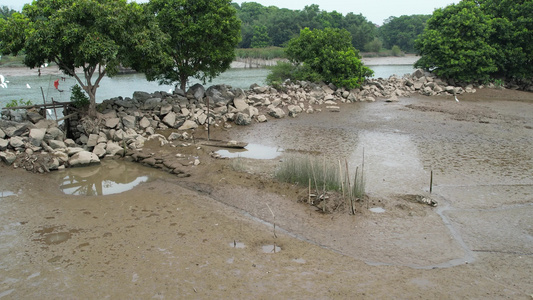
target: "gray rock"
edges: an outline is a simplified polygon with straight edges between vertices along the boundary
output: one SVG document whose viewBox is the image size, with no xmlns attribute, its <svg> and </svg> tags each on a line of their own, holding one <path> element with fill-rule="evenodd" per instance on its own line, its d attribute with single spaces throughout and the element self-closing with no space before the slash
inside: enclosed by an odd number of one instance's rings
<svg viewBox="0 0 533 300">
<path fill-rule="evenodd" d="M 241 113 L 237 113 L 235 117 L 235 124 L 243 126 L 251 124 L 252 120 L 250 116 L 247 114 Z"/>
<path fill-rule="evenodd" d="M 260 123 L 267 122 L 267 119 L 265 115 L 261 114 L 262 115 L 257 116 L 257 121 Z"/>
<path fill-rule="evenodd" d="M 7 137 L 19 136 L 23 134 L 29 128 L 34 126 L 29 124 L 31 123 L 21 123 L 3 120 L 0 120 L 0 128 L 4 133 Z"/>
<path fill-rule="evenodd" d="M 6 163 L 6 164 L 11 165 L 16 159 L 16 154 L 9 151 L 4 151 L 6 152 L 0 152 L 0 159 Z"/>
<path fill-rule="evenodd" d="M 146 100 L 143 106 L 144 109 L 149 109 L 151 110 L 156 109 L 161 106 L 161 103 L 162 99 L 160 98 L 151 98 Z"/>
<path fill-rule="evenodd" d="M 181 138 L 182 135 L 179 133 L 173 132 L 169 135 L 168 140 L 171 141 L 176 140 Z"/>
<path fill-rule="evenodd" d="M 136 125 L 136 118 L 137 117 L 128 115 L 122 118 L 122 123 L 124 127 L 124 128 L 129 129 L 134 129 Z"/>
<path fill-rule="evenodd" d="M 152 96 L 149 93 L 140 91 L 135 91 L 133 94 L 133 100 L 137 102 L 143 103 L 144 102 Z"/>
<path fill-rule="evenodd" d="M 42 141 L 44 140 L 44 138 L 46 131 L 45 129 L 39 129 L 35 128 L 30 130 L 29 139 L 30 137 L 30 144 L 34 146 L 40 146 Z"/>
<path fill-rule="evenodd" d="M 71 156 L 75 154 L 86 150 L 82 149 L 84 148 L 78 147 L 68 147 L 67 149 L 67 153 L 70 157 Z"/>
<path fill-rule="evenodd" d="M 204 87 L 201 84 L 197 83 L 190 87 L 187 93 L 187 95 L 190 95 L 194 97 L 197 101 L 202 101 L 204 97 L 206 92 Z"/>
<path fill-rule="evenodd" d="M 259 110 L 255 107 L 252 106 L 248 106 L 241 112 L 248 115 L 252 118 L 259 114 Z"/>
<path fill-rule="evenodd" d="M 170 111 L 163 119 L 163 123 L 172 128 L 174 128 L 175 124 L 176 124 L 176 120 L 177 116 L 174 112 Z"/>
<path fill-rule="evenodd" d="M 6 135 L 5 134 L 3 130 L 1 128 L 0 131 L 0 138 L 3 138 L 1 139 L 5 138 Z"/>
<path fill-rule="evenodd" d="M 24 141 L 22 137 L 16 136 L 14 136 L 10 138 L 9 143 L 11 147 L 17 149 L 15 148 L 19 148 L 23 146 L 24 146 Z"/>
<path fill-rule="evenodd" d="M 65 149 L 67 148 L 66 144 L 62 141 L 56 140 L 50 140 L 49 142 L 48 140 L 48 145 L 53 149 Z"/>
<path fill-rule="evenodd" d="M 54 157 L 50 157 L 45 163 L 45 165 L 48 170 L 58 170 L 60 166 L 60 162 L 58 158 Z"/>
<path fill-rule="evenodd" d="M 27 117 L 31 122 L 35 124 L 36 123 L 45 118 L 41 115 L 36 111 L 32 109 L 27 111 Z"/>
<path fill-rule="evenodd" d="M 148 128 L 151 124 L 151 122 L 147 119 L 149 118 L 144 117 L 140 120 L 139 125 L 139 126 L 141 129 L 145 129 Z"/>
<path fill-rule="evenodd" d="M 0 138 L 0 151 L 5 151 L 7 148 L 9 144 L 9 141 L 2 138 Z"/>
<path fill-rule="evenodd" d="M 77 147 L 77 144 L 73 141 L 75 140 L 69 139 L 65 139 L 64 142 L 67 146 L 68 147 Z"/>
<path fill-rule="evenodd" d="M 63 140 L 64 135 L 63 131 L 56 127 L 51 127 L 47 129 L 46 132 L 49 136 L 50 139 L 57 140 Z M 46 135 L 45 138 L 46 139 L 47 139 Z"/>
<path fill-rule="evenodd" d="M 71 156 L 68 162 L 71 167 L 75 167 L 93 164 L 100 163 L 100 160 L 96 154 L 86 151 L 81 151 Z"/>
<path fill-rule="evenodd" d="M 106 146 L 106 153 L 111 156 L 118 155 L 122 155 L 124 152 L 124 148 L 119 145 L 118 143 L 110 141 L 109 140 Z"/>
<path fill-rule="evenodd" d="M 172 111 L 173 111 L 173 106 L 170 104 L 166 104 L 162 106 L 160 110 L 160 114 L 163 116 L 167 114 Z"/>
<path fill-rule="evenodd" d="M 87 145 L 87 147 L 91 148 L 95 147 L 98 143 L 99 135 L 95 134 L 90 134 L 86 145 Z"/>
<path fill-rule="evenodd" d="M 183 124 L 183 125 L 178 128 L 178 130 L 185 130 L 194 129 L 198 127 L 198 124 L 195 122 L 190 120 L 186 120 Z"/>
<path fill-rule="evenodd" d="M 106 147 L 107 146 L 106 143 L 98 143 L 94 148 L 92 152 L 100 158 L 104 157 L 107 154 Z"/>
<path fill-rule="evenodd" d="M 237 110 L 237 112 L 242 112 L 249 106 L 246 102 L 246 99 L 244 95 L 242 93 L 241 95 L 235 98 L 234 98 L 233 102 L 235 107 Z"/>
<path fill-rule="evenodd" d="M 206 94 L 209 98 L 215 105 L 216 106 L 226 106 L 229 102 L 233 100 L 235 96 L 228 88 L 226 85 L 213 85 L 207 89 Z M 237 90 L 236 93 L 238 93 Z"/>
<path fill-rule="evenodd" d="M 275 107 L 269 109 L 268 114 L 273 117 L 278 119 L 281 118 L 285 117 L 285 113 L 281 108 Z"/>
<path fill-rule="evenodd" d="M 117 128 L 115 127 L 119 124 L 120 120 L 119 118 L 110 118 L 106 120 L 105 126 L 108 128 Z"/>
</svg>

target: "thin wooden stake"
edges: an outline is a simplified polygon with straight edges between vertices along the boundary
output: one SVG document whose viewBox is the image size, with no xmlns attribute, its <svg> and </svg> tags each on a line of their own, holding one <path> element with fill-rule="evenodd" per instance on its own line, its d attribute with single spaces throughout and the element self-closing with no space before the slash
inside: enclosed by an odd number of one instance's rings
<svg viewBox="0 0 533 300">
<path fill-rule="evenodd" d="M 431 170 L 430 177 L 430 187 L 429 191 L 431 195 L 432 192 L 433 180 L 433 170 Z"/>
</svg>

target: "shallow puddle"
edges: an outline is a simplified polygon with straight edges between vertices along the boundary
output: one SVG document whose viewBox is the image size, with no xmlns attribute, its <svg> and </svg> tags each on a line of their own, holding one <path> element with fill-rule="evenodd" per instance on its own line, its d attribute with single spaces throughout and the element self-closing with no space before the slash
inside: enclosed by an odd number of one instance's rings
<svg viewBox="0 0 533 300">
<path fill-rule="evenodd" d="M 57 173 L 60 178 L 60 188 L 65 194 L 89 196 L 97 196 L 115 194 L 121 193 L 132 189 L 139 184 L 153 180 L 162 176 L 160 172 L 156 172 L 156 170 L 139 164 L 123 161 L 107 160 L 103 160 L 100 165 L 77 168 L 71 168 Z"/>
<path fill-rule="evenodd" d="M 374 208 L 370 208 L 369 211 L 376 213 L 384 213 L 385 211 L 386 210 L 381 207 L 372 207 Z"/>
<path fill-rule="evenodd" d="M 229 243 L 230 247 L 234 248 L 241 249 L 245 248 L 245 244 L 241 242 L 233 242 Z"/>
<path fill-rule="evenodd" d="M 17 195 L 17 193 L 9 191 L 0 191 L 0 198 L 1 198 Z"/>
<path fill-rule="evenodd" d="M 283 153 L 283 149 L 278 147 L 274 147 L 266 146 L 258 144 L 249 144 L 243 149 L 221 150 L 215 152 L 225 158 L 236 158 L 238 157 L 256 159 L 273 159 L 279 156 Z"/>
<path fill-rule="evenodd" d="M 281 247 L 280 247 L 276 245 L 266 245 L 262 246 L 262 252 L 265 253 L 277 253 L 281 251 L 282 250 Z"/>
</svg>

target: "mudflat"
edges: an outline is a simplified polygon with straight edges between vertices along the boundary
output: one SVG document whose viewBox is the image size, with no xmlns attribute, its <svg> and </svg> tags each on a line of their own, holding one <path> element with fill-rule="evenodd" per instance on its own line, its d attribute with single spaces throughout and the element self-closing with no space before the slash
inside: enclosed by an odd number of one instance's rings
<svg viewBox="0 0 533 300">
<path fill-rule="evenodd" d="M 154 179 L 119 194 L 99 196 L 76 196 L 64 194 L 59 187 L 65 175 L 60 172 L 40 175 L 0 165 L 0 264 L 1 268 L 0 299 L 47 298 L 127 299 L 136 298 L 230 298 L 241 299 L 302 298 L 321 299 L 432 298 L 493 298 L 531 299 L 533 292 L 533 166 L 533 94 L 508 90 L 480 89 L 476 93 L 459 96 L 459 104 L 450 97 L 431 97 L 415 96 L 391 103 L 385 102 L 342 104 L 339 112 L 322 112 L 226 130 L 214 129 L 211 133 L 216 139 L 230 139 L 277 148 L 281 155 L 274 159 L 215 159 L 211 154 L 216 148 L 204 146 L 174 147 L 147 144 L 145 149 L 161 155 L 176 154 L 195 155 L 201 164 L 189 167 L 191 178 L 181 178 L 159 171 Z M 281 160 L 297 155 L 313 156 L 346 162 L 352 171 L 364 162 L 367 197 L 358 204 L 355 216 L 341 208 L 325 215 L 305 201 L 307 188 L 277 181 L 272 177 Z M 155 171 L 138 165 L 134 168 L 122 161 L 112 161 L 113 168 L 97 170 L 91 175 L 79 168 L 80 176 L 104 178 L 114 172 L 128 176 Z M 435 208 L 416 201 L 425 196 L 439 203 Z M 199 129 L 194 136 L 205 139 L 206 133 Z M 428 191 L 431 172 L 433 176 L 432 194 Z"/>
</svg>

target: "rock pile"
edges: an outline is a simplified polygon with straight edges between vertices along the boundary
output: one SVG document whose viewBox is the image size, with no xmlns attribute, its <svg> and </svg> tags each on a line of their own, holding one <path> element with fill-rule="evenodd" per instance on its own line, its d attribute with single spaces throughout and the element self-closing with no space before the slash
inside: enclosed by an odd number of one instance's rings
<svg viewBox="0 0 533 300">
<path fill-rule="evenodd" d="M 135 91 L 131 99 L 119 97 L 103 101 L 97 109 L 101 112 L 95 120 L 88 119 L 72 122 L 68 131 L 73 135 L 67 138 L 64 133 L 66 129 L 59 126 L 54 122 L 46 120 L 35 110 L 21 111 L 3 110 L 0 125 L 0 158 L 8 164 L 36 172 L 44 172 L 69 167 L 98 163 L 101 158 L 108 156 L 127 156 L 132 160 L 156 167 L 166 169 L 181 176 L 188 176 L 182 167 L 199 163 L 193 160 L 181 161 L 159 159 L 152 154 L 145 154 L 141 151 L 146 141 L 155 140 L 163 146 L 177 140 L 186 141 L 192 138 L 190 130 L 206 125 L 231 127 L 231 124 L 242 125 L 282 118 L 287 116 L 294 117 L 302 113 L 314 113 L 323 109 L 334 112 L 340 110 L 339 103 L 366 101 L 374 101 L 381 98 L 392 102 L 416 92 L 427 96 L 460 94 L 466 92 L 476 92 L 472 86 L 460 87 L 450 86 L 441 80 L 419 70 L 410 75 L 402 78 L 393 76 L 388 79 L 370 79 L 359 89 L 348 90 L 330 85 L 305 82 L 287 82 L 277 89 L 267 86 L 252 85 L 249 90 L 235 89 L 225 85 L 215 85 L 206 89 L 200 84 L 193 85 L 187 92 L 177 89 L 172 93 L 162 92 L 148 93 Z M 167 137 L 156 133 L 160 130 L 176 129 Z"/>
</svg>

